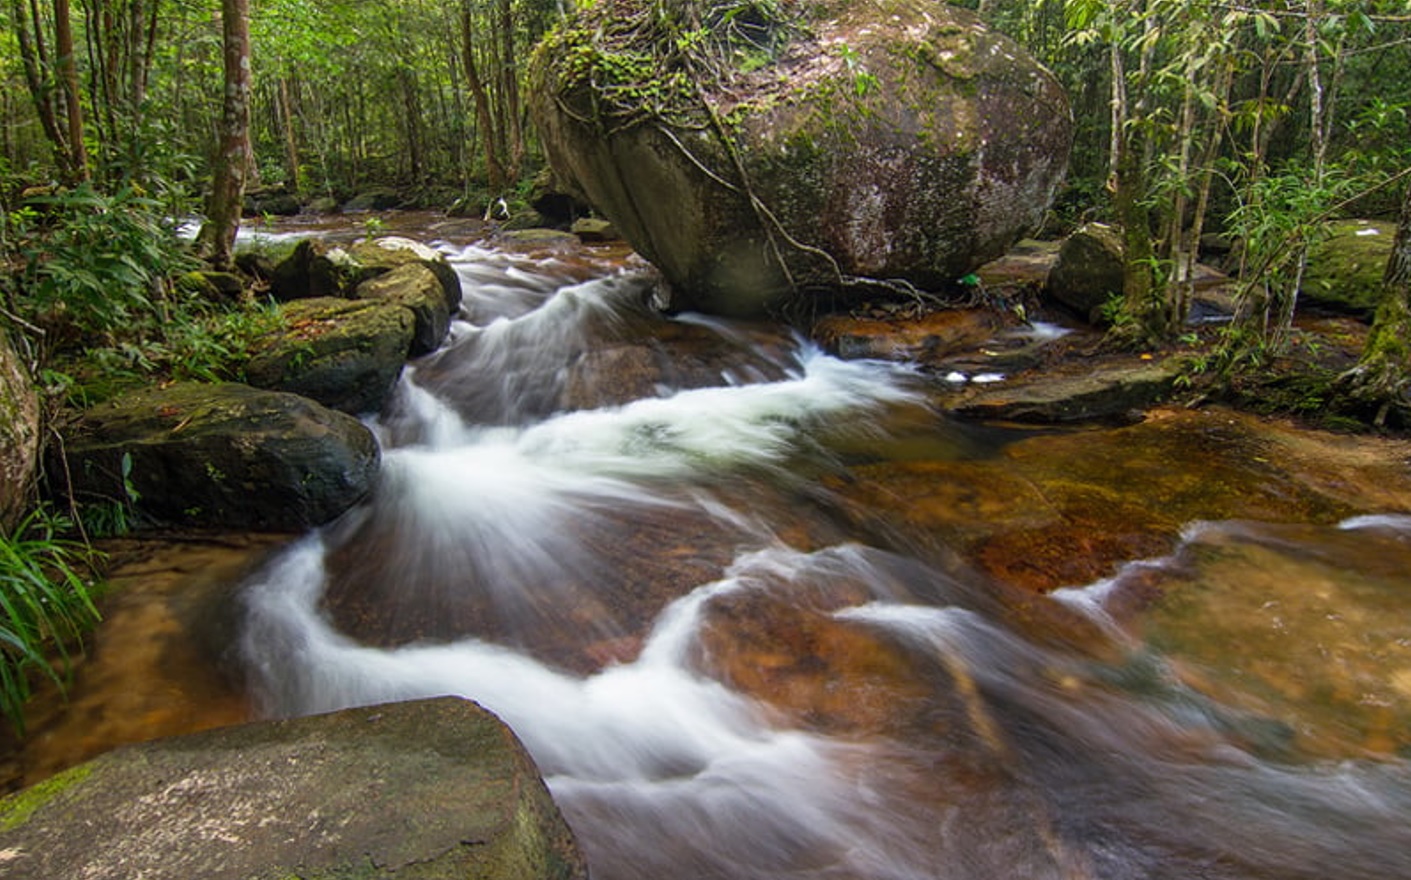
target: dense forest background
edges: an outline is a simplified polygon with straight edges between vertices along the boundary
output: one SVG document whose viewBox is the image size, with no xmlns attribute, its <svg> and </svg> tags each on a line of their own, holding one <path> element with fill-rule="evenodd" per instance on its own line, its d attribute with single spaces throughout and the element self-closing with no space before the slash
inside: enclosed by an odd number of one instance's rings
<svg viewBox="0 0 1411 880">
<path fill-rule="evenodd" d="M 338 205 L 452 207 L 480 213 L 490 203 L 522 201 L 543 163 L 525 108 L 521 75 L 535 43 L 569 10 L 562 0 L 78 0 L 10 0 L 0 11 L 4 88 L 0 90 L 0 248 L 13 265 L 23 262 L 30 207 L 64 208 L 42 200 L 82 185 L 84 199 L 112 200 L 166 219 L 218 213 L 210 201 L 231 85 L 222 71 L 230 19 L 241 19 L 249 64 L 242 189 L 259 194 L 255 215 Z M 1121 333 L 1141 344 L 1178 334 L 1191 299 L 1180 262 L 1194 259 L 1201 235 L 1218 232 L 1240 243 L 1243 325 L 1276 346 L 1288 334 L 1304 256 L 1322 221 L 1334 216 L 1394 216 L 1411 162 L 1411 4 L 1404 0 L 1296 0 L 1246 3 L 1209 0 L 969 0 L 977 15 L 1020 42 L 1056 73 L 1071 95 L 1078 132 L 1069 177 L 1046 232 L 1059 235 L 1085 219 L 1114 220 L 1126 231 L 1130 268 L 1124 299 L 1108 315 Z M 683 47 L 702 21 L 770 20 L 806 14 L 786 0 L 722 0 L 687 15 L 688 4 L 641 0 L 640 13 L 678 32 Z"/>
</svg>

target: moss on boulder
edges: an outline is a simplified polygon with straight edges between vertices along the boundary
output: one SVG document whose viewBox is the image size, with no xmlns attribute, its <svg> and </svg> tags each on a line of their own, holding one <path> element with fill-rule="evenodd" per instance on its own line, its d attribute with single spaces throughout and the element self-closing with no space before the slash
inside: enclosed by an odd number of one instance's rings
<svg viewBox="0 0 1411 880">
<path fill-rule="evenodd" d="M 300 394 L 339 411 L 353 415 L 380 411 L 391 393 L 411 349 L 416 330 L 413 311 L 397 303 L 374 299 L 356 300 L 322 297 L 292 301 L 282 306 L 286 331 L 267 340 L 252 356 L 245 368 L 247 381 L 255 387 Z"/>
<path fill-rule="evenodd" d="M 204 526 L 275 531 L 298 531 L 329 522 L 369 493 L 381 458 L 371 431 L 355 419 L 297 395 L 258 390 L 242 384 L 186 382 L 132 393 L 89 410 L 77 424 L 68 429 L 62 446 L 65 462 L 50 472 L 67 475 L 77 496 L 132 501 L 140 512 L 156 520 Z"/>
<path fill-rule="evenodd" d="M 583 858 L 532 761 L 509 728 L 475 703 L 447 698 L 347 710 L 322 716 L 238 726 L 120 749 L 69 772 L 42 790 L 32 789 L 0 801 L 0 846 L 7 876 L 42 878 L 146 878 L 150 880 L 281 880 L 285 878 L 415 878 L 419 880 L 573 880 L 588 876 Z"/>
<path fill-rule="evenodd" d="M 863 288 L 858 279 L 899 279 L 929 289 L 943 288 L 992 258 L 1039 224 L 1066 165 L 1072 129 L 1068 103 L 1056 80 L 1012 41 L 991 31 L 965 10 L 913 0 L 802 6 L 811 18 L 787 40 L 759 24 L 757 51 L 737 53 L 737 68 L 699 86 L 690 67 L 668 57 L 677 41 L 620 37 L 638 11 L 628 0 L 605 0 L 582 9 L 541 45 L 531 64 L 532 109 L 555 172 L 571 191 L 585 195 L 666 278 L 671 306 L 731 314 L 761 313 L 814 293 Z M 687 30 L 679 38 L 710 39 Z"/>
<path fill-rule="evenodd" d="M 1396 230 L 1396 223 L 1354 219 L 1331 222 L 1326 227 L 1327 236 L 1310 247 L 1300 291 L 1305 300 L 1326 308 L 1370 317 L 1376 310 L 1380 297 L 1382 280 Z"/>
</svg>

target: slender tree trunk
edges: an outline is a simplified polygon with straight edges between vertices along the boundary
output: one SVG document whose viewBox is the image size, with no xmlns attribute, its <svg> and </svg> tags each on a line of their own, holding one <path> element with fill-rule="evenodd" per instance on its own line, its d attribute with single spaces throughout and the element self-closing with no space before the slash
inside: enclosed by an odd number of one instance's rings
<svg viewBox="0 0 1411 880">
<path fill-rule="evenodd" d="M 506 177 L 493 134 L 494 130 L 488 96 L 475 57 L 471 0 L 462 0 L 460 12 L 461 52 L 466 79 L 474 100 L 479 135 L 484 145 L 488 182 L 492 192 L 498 194 L 505 187 Z"/>
<path fill-rule="evenodd" d="M 67 130 L 71 160 L 71 183 L 89 179 L 88 159 L 84 138 L 83 116 L 72 28 L 71 13 L 69 0 L 54 0 L 56 62 L 65 98 Z"/>
<path fill-rule="evenodd" d="M 248 0 L 222 0 L 223 34 L 224 94 L 223 111 L 212 191 L 208 206 L 208 218 L 200 233 L 203 249 L 210 262 L 220 268 L 229 268 L 238 227 L 249 159 L 248 155 L 251 84 L 250 38 L 248 24 Z"/>
<path fill-rule="evenodd" d="M 506 174 L 511 184 L 519 177 L 524 156 L 524 146 L 519 93 L 519 68 L 515 53 L 515 24 L 512 8 L 512 0 L 500 0 L 500 23 L 503 103 L 505 108 L 506 164 Z"/>
<path fill-rule="evenodd" d="M 292 105 L 292 96 L 288 77 L 280 77 L 278 85 L 278 96 L 279 112 L 284 141 L 286 169 L 285 184 L 293 193 L 302 192 L 302 183 L 300 177 L 300 162 L 298 142 Z"/>
<path fill-rule="evenodd" d="M 43 131 L 51 146 L 60 177 L 66 181 L 72 179 L 72 158 L 67 140 L 59 121 L 55 98 L 55 91 L 46 71 L 51 70 L 51 61 L 47 56 L 43 36 L 43 22 L 36 3 L 31 0 L 27 7 L 21 0 L 13 0 L 10 7 L 26 83 L 32 99 Z"/>
</svg>

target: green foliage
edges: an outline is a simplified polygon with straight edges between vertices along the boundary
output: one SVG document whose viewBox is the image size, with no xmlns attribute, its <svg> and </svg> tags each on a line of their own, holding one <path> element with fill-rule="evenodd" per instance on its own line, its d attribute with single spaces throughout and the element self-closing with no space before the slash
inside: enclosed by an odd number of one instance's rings
<svg viewBox="0 0 1411 880">
<path fill-rule="evenodd" d="M 114 195 L 105 195 L 86 183 L 74 190 L 30 198 L 31 211 L 18 215 L 16 248 L 23 263 L 24 306 L 40 325 L 65 324 L 88 337 L 134 323 L 162 322 L 166 279 L 179 270 L 196 264 L 161 213 L 159 204 L 134 187 L 123 187 Z"/>
<path fill-rule="evenodd" d="M 217 380 L 235 377 L 254 343 L 281 323 L 278 309 L 269 303 L 216 301 L 212 290 L 171 281 L 197 265 L 187 245 L 158 210 L 160 206 L 130 186 L 109 197 L 86 185 L 71 191 L 33 198 L 25 209 L 11 214 L 10 256 L 23 267 L 9 292 L 10 310 L 46 332 L 45 385 L 58 396 L 84 406 L 102 400 L 123 386 L 156 378 Z"/>
<path fill-rule="evenodd" d="M 699 88 L 754 70 L 777 55 L 805 27 L 802 13 L 774 0 L 746 0 L 709 6 L 628 0 L 601 0 L 611 6 L 610 14 L 598 13 L 610 26 L 600 27 L 566 23 L 549 35 L 536 51 L 537 61 L 553 63 L 559 68 L 555 77 L 565 95 L 588 82 L 602 101 L 587 109 L 596 121 L 613 129 L 654 119 L 670 119 L 688 123 L 700 117 Z M 864 71 L 858 82 L 866 82 Z"/>
<path fill-rule="evenodd" d="M 0 535 L 0 712 L 20 734 L 24 728 L 23 707 L 31 692 L 31 675 L 41 674 L 63 687 L 76 642 L 100 619 L 92 600 L 94 586 L 89 572 L 101 555 L 88 546 L 62 537 L 72 525 L 64 518 L 43 509 L 35 511 L 8 534 Z M 51 652 L 58 658 L 58 668 L 49 661 Z"/>
</svg>

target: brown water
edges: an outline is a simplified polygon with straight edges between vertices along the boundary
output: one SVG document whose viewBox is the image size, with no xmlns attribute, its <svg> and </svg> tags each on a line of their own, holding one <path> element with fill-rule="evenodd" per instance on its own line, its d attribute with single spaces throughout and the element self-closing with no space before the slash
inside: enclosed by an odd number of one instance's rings
<svg viewBox="0 0 1411 880">
<path fill-rule="evenodd" d="M 282 547 L 182 545 L 128 563 L 69 709 L 44 710 L 35 742 L 15 759 L 28 781 L 112 743 L 229 722 L 246 714 L 284 715 L 447 692 L 469 696 L 506 718 L 532 751 L 600 877 L 981 878 L 1411 878 L 1411 692 L 1411 519 L 1352 517 L 1411 510 L 1407 447 L 1305 433 L 1219 411 L 1158 413 L 1137 426 L 1054 433 L 958 424 L 928 407 L 928 377 L 895 365 L 833 360 L 781 328 L 655 316 L 645 306 L 651 280 L 601 254 L 520 254 L 448 244 L 466 287 L 465 319 L 444 351 L 413 365 L 378 428 L 386 467 L 373 501 L 332 526 Z"/>
</svg>

